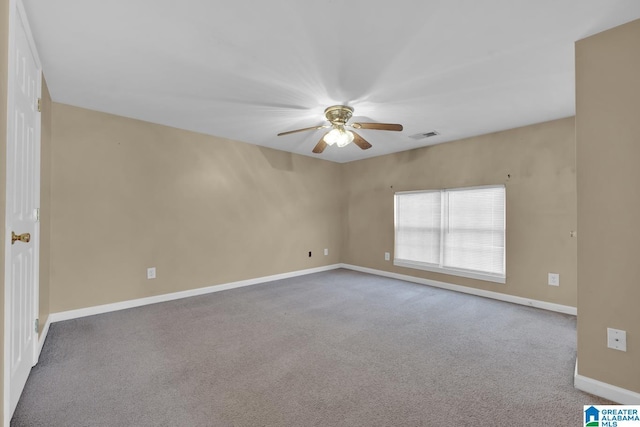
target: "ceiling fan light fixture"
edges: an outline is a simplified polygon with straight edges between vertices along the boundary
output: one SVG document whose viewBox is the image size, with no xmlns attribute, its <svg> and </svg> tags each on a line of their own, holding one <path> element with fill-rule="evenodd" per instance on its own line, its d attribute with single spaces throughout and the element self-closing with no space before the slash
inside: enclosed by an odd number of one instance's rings
<svg viewBox="0 0 640 427">
<path fill-rule="evenodd" d="M 322 139 L 329 145 L 336 145 L 339 147 L 343 147 L 354 141 L 354 137 L 353 133 L 344 129 L 345 128 L 341 126 L 333 129 L 326 134 Z"/>
<path fill-rule="evenodd" d="M 356 146 L 365 151 L 373 146 L 356 132 L 347 130 L 344 127 L 349 127 L 358 130 L 362 129 L 373 130 L 396 131 L 402 131 L 404 127 L 400 124 L 382 123 L 372 123 L 360 122 L 347 124 L 351 118 L 354 111 L 352 107 L 341 105 L 335 105 L 325 109 L 325 117 L 330 124 L 298 129 L 279 133 L 278 136 L 288 135 L 293 133 L 330 128 L 332 129 L 324 135 L 312 150 L 313 153 L 318 154 L 322 153 L 327 146 L 336 145 L 343 148 L 353 142 Z"/>
</svg>

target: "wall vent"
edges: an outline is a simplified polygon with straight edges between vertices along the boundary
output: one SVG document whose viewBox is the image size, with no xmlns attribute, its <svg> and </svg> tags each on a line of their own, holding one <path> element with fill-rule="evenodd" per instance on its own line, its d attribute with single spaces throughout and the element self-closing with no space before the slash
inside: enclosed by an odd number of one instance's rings
<svg viewBox="0 0 640 427">
<path fill-rule="evenodd" d="M 429 132 L 425 132 L 416 134 L 409 136 L 410 138 L 418 140 L 437 136 L 439 135 L 439 132 L 435 131 L 427 131 Z"/>
</svg>

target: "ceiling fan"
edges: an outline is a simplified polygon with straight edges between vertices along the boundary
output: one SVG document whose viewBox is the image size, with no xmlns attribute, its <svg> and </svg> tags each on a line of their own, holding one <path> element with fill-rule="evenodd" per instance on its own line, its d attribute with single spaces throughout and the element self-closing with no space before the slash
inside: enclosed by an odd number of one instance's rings
<svg viewBox="0 0 640 427">
<path fill-rule="evenodd" d="M 279 133 L 278 136 L 281 136 L 304 131 L 333 128 L 323 136 L 311 152 L 318 154 L 323 152 L 327 145 L 336 145 L 342 148 L 352 142 L 364 150 L 371 148 L 372 145 L 354 131 L 345 129 L 348 127 L 355 129 L 365 129 L 395 131 L 402 131 L 404 127 L 400 124 L 376 123 L 355 123 L 347 124 L 354 111 L 352 107 L 341 105 L 336 105 L 327 108 L 324 113 L 326 118 L 330 124 L 305 128 Z"/>
</svg>

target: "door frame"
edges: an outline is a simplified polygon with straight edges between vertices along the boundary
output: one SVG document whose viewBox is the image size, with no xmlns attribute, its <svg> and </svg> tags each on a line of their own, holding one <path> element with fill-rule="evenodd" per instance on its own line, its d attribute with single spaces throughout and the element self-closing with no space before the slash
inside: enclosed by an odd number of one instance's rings
<svg viewBox="0 0 640 427">
<path fill-rule="evenodd" d="M 21 21 L 25 31 L 31 52 L 37 68 L 36 89 L 38 99 L 42 98 L 42 67 L 22 0 L 9 0 L 8 75 L 7 100 L 7 131 L 5 152 L 8 147 L 8 143 L 14 135 L 13 117 L 15 94 L 15 68 L 16 32 Z M 12 230 L 11 218 L 6 213 L 6 203 L 11 195 L 11 178 L 7 175 L 6 180 L 5 205 L 5 239 L 4 246 L 5 250 L 4 265 L 4 313 L 3 406 L 3 425 L 8 427 L 12 416 L 10 398 L 11 394 L 9 364 L 11 349 L 10 335 L 12 324 L 9 314 L 11 311 L 8 306 L 10 302 L 9 293 L 12 276 L 9 268 L 11 253 L 11 244 L 9 236 Z M 32 241 L 34 245 L 33 297 L 32 306 L 34 323 L 39 315 L 39 273 L 40 243 L 40 223 L 38 218 L 35 224 L 34 237 Z M 36 206 L 40 209 L 41 117 L 41 113 L 37 113 L 35 136 L 35 155 L 36 159 L 34 183 Z M 36 331 L 32 359 L 32 366 L 37 363 L 39 355 L 39 333 Z"/>
</svg>

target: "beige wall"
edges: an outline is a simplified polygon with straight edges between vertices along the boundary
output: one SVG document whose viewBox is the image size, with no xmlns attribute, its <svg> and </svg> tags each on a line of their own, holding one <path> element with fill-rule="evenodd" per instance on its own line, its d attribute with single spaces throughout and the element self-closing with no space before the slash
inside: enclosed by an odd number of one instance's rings
<svg viewBox="0 0 640 427">
<path fill-rule="evenodd" d="M 343 244 L 343 262 L 362 266 L 570 306 L 576 306 L 576 239 L 570 236 L 570 231 L 576 229 L 575 146 L 574 118 L 559 120 L 405 152 L 344 164 L 345 180 L 348 184 L 346 207 L 346 232 Z M 399 191 L 477 186 L 491 184 L 506 184 L 507 200 L 506 285 L 393 266 L 393 261 L 384 261 L 384 252 L 390 252 L 393 260 L 394 238 L 394 192 Z M 548 272 L 560 273 L 560 287 L 548 286 Z"/>
<path fill-rule="evenodd" d="M 51 194 L 52 207 L 50 309 L 57 312 L 219 284 L 333 264 L 340 261 L 342 201 L 338 189 L 342 185 L 340 165 L 321 160 L 59 104 L 53 103 Z M 157 267 L 157 280 L 146 280 L 146 268 Z M 323 248 L 329 248 L 329 256 L 323 256 Z"/>
<path fill-rule="evenodd" d="M 640 24 L 639 20 L 579 41 L 576 45 L 577 131 L 577 157 L 578 221 L 580 229 L 578 251 L 578 344 L 579 374 L 640 393 L 640 267 L 638 246 L 640 241 L 640 169 L 638 165 L 640 154 Z M 625 330 L 627 334 L 627 353 L 606 348 L 606 331 L 607 327 Z"/>
<path fill-rule="evenodd" d="M 343 262 L 572 306 L 576 305 L 576 242 L 568 233 L 576 228 L 574 120 L 570 118 L 421 149 L 341 165 L 54 103 L 53 108 L 52 230 L 51 311 L 56 312 Z M 507 187 L 507 285 L 394 267 L 382 259 L 385 251 L 393 252 L 393 191 L 467 186 L 505 183 Z M 547 272 L 561 273 L 561 287 L 547 286 Z M 158 268 L 158 279 L 146 280 L 145 271 L 150 265 Z M 325 246 L 331 250 L 329 258 L 321 255 Z M 82 244 L 70 236 L 81 236 Z"/>
<path fill-rule="evenodd" d="M 6 234 L 5 225 L 6 183 L 6 163 L 7 109 L 8 59 L 8 44 L 9 0 L 0 0 L 0 166 L 2 164 L 0 176 L 0 225 L 0 242 L 5 242 Z M 2 292 L 0 292 L 0 342 L 4 343 L 4 263 L 5 259 L 4 244 L 0 244 L 0 284 L 2 284 Z M 3 405 L 0 405 L 0 420 L 4 420 L 3 409 Z M 0 401 L 3 401 L 3 393 L 4 387 L 0 391 Z M 0 358 L 4 363 L 4 351 L 1 351 Z M 3 378 L 4 368 L 0 372 L 0 378 Z"/>
<path fill-rule="evenodd" d="M 51 224 L 51 117 L 52 103 L 44 75 L 42 81 L 42 92 L 41 96 L 42 102 L 41 125 L 41 157 L 40 220 L 40 254 L 39 271 L 40 275 L 39 280 L 39 312 L 40 332 L 41 334 L 50 313 L 49 307 L 50 287 L 50 246 Z"/>
</svg>

